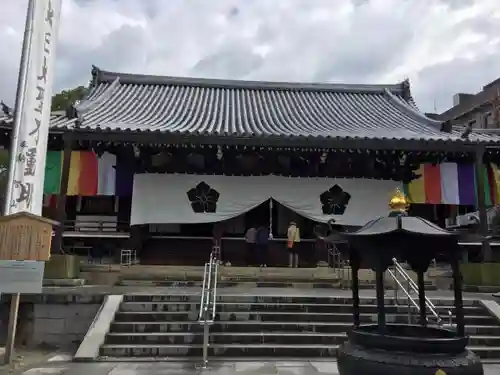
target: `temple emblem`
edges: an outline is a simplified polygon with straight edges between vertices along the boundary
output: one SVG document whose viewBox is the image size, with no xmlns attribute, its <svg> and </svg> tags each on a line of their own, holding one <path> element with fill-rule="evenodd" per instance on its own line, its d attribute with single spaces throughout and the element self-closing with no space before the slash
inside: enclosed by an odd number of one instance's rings
<svg viewBox="0 0 500 375">
<path fill-rule="evenodd" d="M 217 208 L 217 203 L 219 199 L 220 193 L 214 189 L 206 183 L 202 181 L 195 187 L 189 190 L 187 194 L 189 200 L 192 208 L 195 213 L 215 213 Z"/>
<path fill-rule="evenodd" d="M 343 190 L 340 186 L 336 184 L 328 190 L 324 192 L 320 195 L 320 201 L 322 205 L 322 210 L 323 214 L 328 215 L 343 215 L 351 198 L 351 195 Z"/>
</svg>

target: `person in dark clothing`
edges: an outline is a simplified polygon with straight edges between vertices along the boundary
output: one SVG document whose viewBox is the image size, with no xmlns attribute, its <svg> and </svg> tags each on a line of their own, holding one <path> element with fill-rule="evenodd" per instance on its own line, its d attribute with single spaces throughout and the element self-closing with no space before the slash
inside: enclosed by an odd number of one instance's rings
<svg viewBox="0 0 500 375">
<path fill-rule="evenodd" d="M 267 255 L 269 243 L 269 229 L 264 226 L 260 226 L 257 231 L 256 238 L 256 253 L 258 261 L 260 267 L 267 267 Z"/>
<path fill-rule="evenodd" d="M 255 264 L 256 260 L 256 253 L 255 255 L 256 249 L 256 244 L 257 228 L 256 230 L 254 226 L 251 226 L 246 232 L 245 237 L 246 247 L 246 251 L 247 265 L 251 266 Z"/>
</svg>

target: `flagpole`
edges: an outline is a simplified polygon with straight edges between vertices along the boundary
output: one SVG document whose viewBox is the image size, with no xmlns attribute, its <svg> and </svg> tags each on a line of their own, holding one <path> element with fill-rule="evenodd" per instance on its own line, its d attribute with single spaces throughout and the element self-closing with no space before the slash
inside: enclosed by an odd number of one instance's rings
<svg viewBox="0 0 500 375">
<path fill-rule="evenodd" d="M 13 129 L 11 133 L 10 158 L 4 210 L 4 215 L 11 215 L 16 213 L 25 212 L 40 216 L 42 212 L 44 177 L 50 119 L 50 112 L 55 61 L 55 48 L 62 0 L 28 0 L 28 5 L 17 87 Z M 6 364 L 11 363 L 14 349 L 20 293 L 12 294 L 9 319 L 7 341 L 4 360 Z M 3 260 L 24 260 L 11 257 Z M 30 259 L 30 261 L 42 261 L 39 259 Z"/>
<path fill-rule="evenodd" d="M 27 79 L 29 60 L 31 42 L 33 30 L 33 18 L 34 0 L 29 0 L 28 4 L 20 63 L 16 93 L 14 119 L 10 145 L 8 177 L 4 206 L 4 216 L 11 214 L 11 204 L 13 197 L 14 186 L 16 157 L 19 151 L 18 143 L 22 124 L 22 115 L 27 87 Z M 14 351 L 15 338 L 16 334 L 20 297 L 20 293 L 11 294 L 7 336 L 4 357 L 4 363 L 7 365 L 11 364 Z"/>
<path fill-rule="evenodd" d="M 33 28 L 33 12 L 35 0 L 29 0 L 28 4 L 23 42 L 18 77 L 15 105 L 13 128 L 11 134 L 11 139 L 9 157 L 9 163 L 7 187 L 4 205 L 4 215 L 9 215 L 11 210 L 11 202 L 14 188 L 15 170 L 16 156 L 19 152 L 18 141 L 22 125 L 22 111 L 25 99 L 30 50 Z"/>
</svg>

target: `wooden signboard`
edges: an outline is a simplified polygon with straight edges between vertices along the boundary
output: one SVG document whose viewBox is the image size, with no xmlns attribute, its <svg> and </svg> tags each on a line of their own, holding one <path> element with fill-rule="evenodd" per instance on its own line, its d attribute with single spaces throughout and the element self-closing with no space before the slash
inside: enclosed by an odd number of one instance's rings
<svg viewBox="0 0 500 375">
<path fill-rule="evenodd" d="M 53 226 L 58 225 L 58 222 L 26 212 L 20 212 L 8 216 L 0 217 L 0 260 L 16 260 L 21 261 L 25 260 L 36 261 L 48 261 L 50 258 L 50 254 Z"/>
</svg>

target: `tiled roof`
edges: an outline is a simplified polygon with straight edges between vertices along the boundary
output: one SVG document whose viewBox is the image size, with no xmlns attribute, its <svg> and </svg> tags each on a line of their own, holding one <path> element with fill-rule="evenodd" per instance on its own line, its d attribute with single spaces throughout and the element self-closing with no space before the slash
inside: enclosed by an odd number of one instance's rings
<svg viewBox="0 0 500 375">
<path fill-rule="evenodd" d="M 12 125 L 13 120 L 12 116 L 10 116 L 1 111 L 0 112 L 0 124 Z"/>
<path fill-rule="evenodd" d="M 69 120 L 63 111 L 58 111 L 56 112 L 52 112 L 51 116 L 50 125 L 54 130 L 61 126 L 65 126 L 72 121 L 74 123 L 75 120 Z M 4 113 L 4 112 L 0 111 L 0 125 L 7 126 L 13 126 L 13 117 Z"/>
<path fill-rule="evenodd" d="M 479 129 L 473 128 L 468 136 L 468 140 L 474 142 L 482 143 L 487 145 L 490 144 L 500 144 L 500 129 Z M 451 134 L 455 136 L 460 136 L 465 133 L 466 128 L 465 126 L 453 126 Z"/>
<path fill-rule="evenodd" d="M 294 138 L 389 139 L 400 140 L 455 141 L 461 142 L 461 138 L 440 131 L 440 122 L 429 118 L 419 112 L 411 97 L 408 82 L 391 85 L 318 84 L 259 82 L 138 75 L 108 72 L 93 68 L 93 82 L 89 96 L 76 107 L 79 113 L 81 129 L 109 131 L 157 132 L 186 135 L 212 135 L 265 137 L 274 136 Z M 75 120 L 61 120 L 53 122 L 55 128 L 75 128 Z"/>
</svg>

